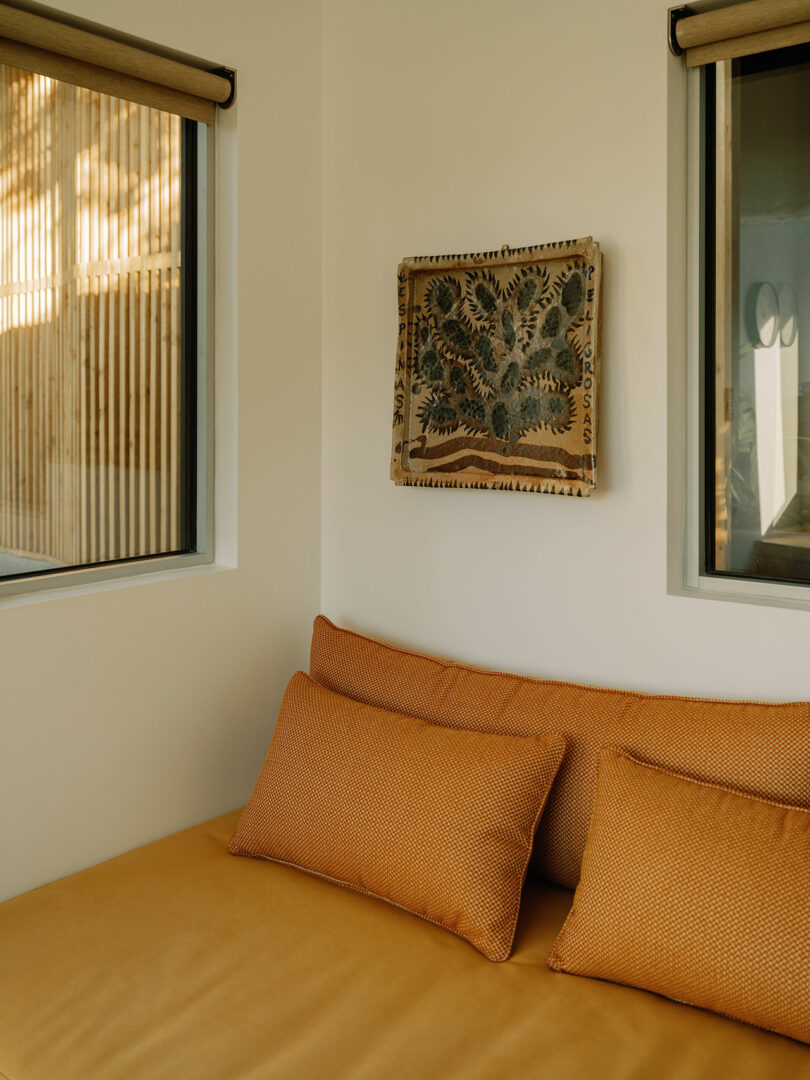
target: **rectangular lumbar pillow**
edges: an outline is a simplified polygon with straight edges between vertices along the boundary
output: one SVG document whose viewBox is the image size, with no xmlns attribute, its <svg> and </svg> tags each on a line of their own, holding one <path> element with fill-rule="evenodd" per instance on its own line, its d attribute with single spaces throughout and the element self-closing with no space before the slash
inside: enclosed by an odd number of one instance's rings
<svg viewBox="0 0 810 1080">
<path fill-rule="evenodd" d="M 559 731 L 567 740 L 566 753 L 539 828 L 532 869 L 540 876 L 573 889 L 577 883 L 592 809 L 599 749 L 606 745 L 622 745 L 637 756 L 710 782 L 724 784 L 782 802 L 810 806 L 810 702 L 775 704 L 663 696 L 525 677 L 488 670 L 394 646 L 339 627 L 319 615 L 313 627 L 310 674 L 320 684 L 356 700 L 453 727 L 520 735 Z"/>
<path fill-rule="evenodd" d="M 699 781 L 639 761 L 621 750 L 605 749 L 600 756 L 596 798 L 579 883 L 569 915 L 547 960 L 551 969 L 630 984 L 810 1043 L 810 809 L 790 806 Z"/>
<path fill-rule="evenodd" d="M 454 730 L 358 703 L 329 691 L 299 671 L 288 684 L 268 754 L 251 797 L 230 844 L 231 854 L 255 856 L 281 862 L 394 904 L 458 934 L 493 961 L 506 960 L 511 952 L 523 883 L 537 824 L 566 746 L 559 736 L 515 737 Z"/>
</svg>

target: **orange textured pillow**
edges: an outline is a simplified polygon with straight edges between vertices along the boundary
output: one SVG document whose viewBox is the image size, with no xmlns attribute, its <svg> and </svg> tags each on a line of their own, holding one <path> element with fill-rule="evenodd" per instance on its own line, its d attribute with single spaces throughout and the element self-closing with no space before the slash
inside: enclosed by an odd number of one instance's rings
<svg viewBox="0 0 810 1080">
<path fill-rule="evenodd" d="M 319 684 L 356 700 L 449 726 L 516 735 L 558 731 L 566 737 L 567 749 L 539 828 L 532 868 L 540 876 L 574 889 L 577 883 L 593 804 L 598 753 L 604 745 L 620 745 L 639 757 L 713 783 L 719 783 L 782 802 L 810 806 L 810 702 L 775 704 L 662 696 L 504 674 L 396 647 L 336 626 L 323 616 L 318 616 L 313 627 L 310 674 Z"/>
<path fill-rule="evenodd" d="M 622 751 L 608 749 L 601 753 L 594 810 L 574 904 L 547 961 L 554 970 L 601 978 L 649 990 L 810 1043 L 810 811 L 708 784 L 638 761 Z"/>
<path fill-rule="evenodd" d="M 523 738 L 453 730 L 358 703 L 328 691 L 298 671 L 287 687 L 273 739 L 254 791 L 230 844 L 230 852 L 278 861 L 386 901 L 448 929 L 465 939 L 491 960 L 504 961 L 511 952 L 524 877 L 538 820 L 566 746 L 560 736 Z"/>
</svg>

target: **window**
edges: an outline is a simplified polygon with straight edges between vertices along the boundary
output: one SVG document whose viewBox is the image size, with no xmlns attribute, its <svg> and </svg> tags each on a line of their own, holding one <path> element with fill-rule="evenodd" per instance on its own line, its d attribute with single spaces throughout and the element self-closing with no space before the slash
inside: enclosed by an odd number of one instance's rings
<svg viewBox="0 0 810 1080">
<path fill-rule="evenodd" d="M 705 390 L 704 555 L 705 573 L 780 582 L 810 584 L 810 232 L 810 135 L 807 128 L 807 103 L 810 99 L 810 46 L 803 45 L 716 63 L 706 68 L 705 129 L 707 136 L 705 190 Z"/>
<path fill-rule="evenodd" d="M 214 103 L 232 103 L 234 73 L 196 68 L 82 28 L 9 8 L 0 13 L 0 589 L 11 588 L 10 579 L 51 577 L 56 572 L 123 562 L 154 569 L 158 558 L 201 555 L 208 533 L 203 510 L 210 485 L 200 481 L 205 452 L 206 289 L 211 275 L 204 269 L 211 160 L 206 126 L 214 121 Z"/>
<path fill-rule="evenodd" d="M 685 58 L 688 129 L 686 327 L 687 345 L 682 400 L 677 379 L 673 382 L 671 418 L 683 423 L 684 467 L 670 463 L 670 519 L 674 524 L 683 509 L 682 571 L 670 560 L 670 586 L 674 592 L 695 591 L 704 596 L 810 607 L 810 294 L 810 140 L 805 119 L 810 98 L 810 21 L 801 21 L 798 6 L 764 0 L 748 0 L 694 14 L 688 7 L 668 11 L 671 51 Z M 679 361 L 672 351 L 673 373 Z"/>
<path fill-rule="evenodd" d="M 0 64 L 0 419 L 0 576 L 195 550 L 195 482 L 193 417 L 196 367 L 192 343 L 182 329 L 195 320 L 193 231 L 184 220 L 194 202 L 194 121 Z"/>
</svg>

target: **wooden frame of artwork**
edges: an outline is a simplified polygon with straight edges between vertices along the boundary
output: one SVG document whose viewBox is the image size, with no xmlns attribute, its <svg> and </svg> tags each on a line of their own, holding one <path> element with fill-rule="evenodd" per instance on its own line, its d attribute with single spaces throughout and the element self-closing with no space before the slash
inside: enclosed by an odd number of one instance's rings
<svg viewBox="0 0 810 1080">
<path fill-rule="evenodd" d="M 396 366 L 391 475 L 396 484 L 501 489 L 588 496 L 596 483 L 596 455 L 601 257 L 598 243 L 589 238 L 478 254 L 408 258 L 400 264 L 398 275 L 399 333 Z"/>
</svg>

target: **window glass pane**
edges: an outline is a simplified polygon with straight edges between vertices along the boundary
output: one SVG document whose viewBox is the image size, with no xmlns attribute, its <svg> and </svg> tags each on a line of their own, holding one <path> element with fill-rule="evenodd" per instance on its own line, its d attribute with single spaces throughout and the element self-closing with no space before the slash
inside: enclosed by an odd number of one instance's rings
<svg viewBox="0 0 810 1080">
<path fill-rule="evenodd" d="M 713 228 L 709 246 L 715 288 L 706 308 L 710 319 L 708 380 L 710 462 L 709 467 L 707 569 L 739 576 L 810 583 L 810 139 L 807 121 L 810 98 L 810 54 L 805 46 L 716 65 L 713 100 L 709 94 L 709 128 L 713 127 L 714 198 L 707 201 Z"/>
<path fill-rule="evenodd" d="M 182 284 L 183 184 L 183 122 L 176 116 L 0 65 L 0 480 L 0 576 L 188 550 L 192 542 L 188 442 L 185 422 L 189 384 L 183 361 L 184 288 Z"/>
</svg>

